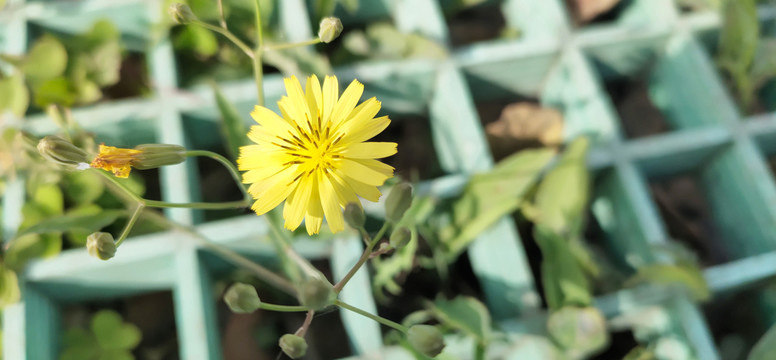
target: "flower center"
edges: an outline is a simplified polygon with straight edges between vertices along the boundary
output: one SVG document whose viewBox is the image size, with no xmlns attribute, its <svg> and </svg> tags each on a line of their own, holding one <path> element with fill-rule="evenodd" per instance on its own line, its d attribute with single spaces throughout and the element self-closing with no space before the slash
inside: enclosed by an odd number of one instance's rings
<svg viewBox="0 0 776 360">
<path fill-rule="evenodd" d="M 294 158 L 286 164 L 299 164 L 304 175 L 309 176 L 318 171 L 322 171 L 327 172 L 338 168 L 338 159 L 342 158 L 341 150 L 336 147 L 343 135 L 332 136 L 330 123 L 323 127 L 319 117 L 315 123 L 311 123 L 308 119 L 306 128 L 294 124 L 298 134 L 289 133 L 290 137 L 283 138 L 277 137 L 285 143 L 281 147 L 285 150 L 287 154 Z"/>
</svg>

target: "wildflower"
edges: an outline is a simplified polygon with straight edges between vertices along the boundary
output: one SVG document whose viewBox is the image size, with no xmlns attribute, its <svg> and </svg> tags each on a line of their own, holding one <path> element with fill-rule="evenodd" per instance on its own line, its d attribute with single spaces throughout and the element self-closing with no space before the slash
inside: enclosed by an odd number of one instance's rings
<svg viewBox="0 0 776 360">
<path fill-rule="evenodd" d="M 328 75 L 321 86 L 316 76 L 310 76 L 304 92 L 296 77 L 284 79 L 288 96 L 283 96 L 279 102 L 282 117 L 264 107 L 256 106 L 251 115 L 259 125 L 252 126 L 247 137 L 257 144 L 242 147 L 237 161 L 239 169 L 245 171 L 242 182 L 251 184 L 248 190 L 256 200 L 251 208 L 260 216 L 285 201 L 283 213 L 286 229 L 295 230 L 304 219 L 308 234 L 317 234 L 325 217 L 333 234 L 344 229 L 343 207 L 351 202 L 360 204 L 357 195 L 375 203 L 382 194 L 377 188 L 393 175 L 393 168 L 377 160 L 395 154 L 397 144 L 384 142 L 365 142 L 384 130 L 391 123 L 387 116 L 374 118 L 380 108 L 380 102 L 371 98 L 356 106 L 363 92 L 363 85 L 355 79 L 339 98 L 337 79 Z"/>
<path fill-rule="evenodd" d="M 167 165 L 172 165 L 180 163 L 185 160 L 185 148 L 179 145 L 163 144 L 149 144 L 139 145 L 132 149 L 118 148 L 101 144 L 99 147 L 99 154 L 92 161 L 90 165 L 93 168 L 100 168 L 111 172 L 116 176 L 122 178 L 128 177 L 132 167 L 142 170 L 156 168 Z"/>
</svg>

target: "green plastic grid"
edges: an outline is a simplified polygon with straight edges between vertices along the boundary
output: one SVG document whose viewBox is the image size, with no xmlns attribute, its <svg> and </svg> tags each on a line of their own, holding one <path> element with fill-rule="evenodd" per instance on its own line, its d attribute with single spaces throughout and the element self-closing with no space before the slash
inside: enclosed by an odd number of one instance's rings
<svg viewBox="0 0 776 360">
<path fill-rule="evenodd" d="M 474 103 L 510 94 L 533 95 L 543 103 L 563 110 L 567 120 L 566 139 L 582 134 L 593 136 L 596 145 L 590 156 L 590 166 L 597 174 L 592 210 L 622 261 L 636 253 L 651 262 L 651 244 L 663 243 L 668 237 L 647 189 L 648 180 L 699 169 L 719 225 L 734 242 L 729 249 L 737 252 L 735 261 L 707 268 L 704 272 L 714 293 L 731 291 L 776 275 L 774 223 L 776 188 L 763 156 L 775 153 L 776 118 L 769 114 L 743 119 L 725 91 L 708 55 L 696 39 L 696 33 L 719 27 L 717 14 L 703 13 L 680 16 L 670 0 L 636 0 L 615 22 L 578 28 L 571 25 L 561 1 L 515 0 L 501 3 L 506 22 L 522 30 L 520 40 L 494 40 L 455 49 L 449 59 L 437 62 L 418 60 L 356 64 L 336 70 L 342 82 L 358 77 L 386 108 L 429 116 L 440 163 L 448 175 L 420 184 L 419 191 L 446 197 L 458 193 L 469 174 L 487 170 L 492 164 Z M 210 268 L 202 261 L 201 248 L 184 234 L 164 233 L 133 238 L 111 262 L 98 262 L 81 251 L 68 251 L 54 259 L 33 263 L 23 276 L 24 300 L 4 313 L 4 356 L 9 359 L 56 359 L 61 304 L 172 288 L 183 359 L 220 359 L 220 345 L 215 332 Z M 181 116 L 191 113 L 214 122 L 218 118 L 209 88 L 178 89 L 172 48 L 166 39 L 149 39 L 149 27 L 163 15 L 161 3 L 135 0 L 65 3 L 10 0 L 0 16 L 0 50 L 20 54 L 27 45 L 27 22 L 64 32 L 77 32 L 104 15 L 116 22 L 131 48 L 146 51 L 155 90 L 150 98 L 125 100 L 74 110 L 76 119 L 106 142 L 149 131 L 157 141 L 186 144 Z M 477 239 L 468 252 L 494 318 L 514 321 L 515 332 L 528 331 L 518 316 L 539 306 L 533 279 L 513 223 L 506 218 Z M 645 65 L 637 59 L 647 50 L 659 59 L 649 89 L 672 126 L 671 132 L 634 140 L 624 138 L 615 112 L 600 83 L 609 77 L 633 74 Z M 647 295 L 641 288 L 598 297 L 596 304 L 610 317 L 652 304 L 660 304 L 675 317 L 674 330 L 701 360 L 719 358 L 700 309 L 681 295 Z M 341 14 L 346 25 L 371 19 L 390 19 L 402 30 L 420 32 L 443 43 L 450 43 L 442 11 L 446 2 L 377 0 L 363 3 L 358 15 Z M 209 237 L 240 252 L 267 257 L 273 250 L 262 239 L 267 231 L 261 219 L 249 216 L 201 224 L 195 212 L 178 209 L 166 213 L 179 223 L 194 224 Z M 309 259 L 330 259 L 335 277 L 339 277 L 362 251 L 356 238 L 341 238 L 326 246 L 301 239 L 295 246 Z M 160 179 L 165 201 L 187 201 L 198 195 L 196 169 L 188 165 L 163 168 Z M 342 312 L 356 355 L 382 351 L 378 325 Z M 280 24 L 290 40 L 307 39 L 312 32 L 303 0 L 280 1 Z M 223 84 L 224 93 L 245 114 L 253 105 L 255 90 L 252 80 Z M 368 278 L 362 271 L 342 297 L 368 310 L 375 310 Z M 3 200 L 5 232 L 18 223 L 23 190 L 12 184 Z M 280 77 L 268 76 L 265 86 L 271 108 L 283 91 Z M 53 131 L 46 119 L 33 115 L 23 125 L 38 134 Z M 764 17 L 774 16 L 773 8 L 761 8 Z M 367 207 L 379 215 L 379 205 Z M 607 64 L 605 72 L 596 64 Z"/>
</svg>

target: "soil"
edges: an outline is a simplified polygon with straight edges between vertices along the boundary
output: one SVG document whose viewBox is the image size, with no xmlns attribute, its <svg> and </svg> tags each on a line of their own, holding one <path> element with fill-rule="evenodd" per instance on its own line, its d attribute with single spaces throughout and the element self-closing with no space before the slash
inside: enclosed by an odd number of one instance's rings
<svg viewBox="0 0 776 360">
<path fill-rule="evenodd" d="M 746 289 L 735 293 L 721 294 L 716 295 L 713 302 L 703 305 L 702 309 L 711 330 L 714 341 L 718 346 L 721 358 L 733 360 L 742 360 L 747 359 L 748 352 L 770 327 L 774 319 L 772 315 L 774 288 L 772 280 L 764 284 L 760 284 L 759 288 Z"/>
<path fill-rule="evenodd" d="M 92 302 L 67 306 L 63 311 L 63 328 L 78 326 L 88 329 L 90 325 L 91 316 L 100 310 L 109 309 L 118 312 L 124 320 L 137 326 L 143 335 L 141 342 L 133 352 L 134 357 L 139 360 L 173 360 L 180 359 L 174 309 L 172 292 L 164 291 L 132 296 L 127 298 L 101 302 Z"/>
<path fill-rule="evenodd" d="M 450 37 L 453 47 L 457 47 L 479 42 L 491 40 L 499 38 L 506 26 L 506 21 L 500 9 L 500 2 L 490 2 L 485 4 L 471 7 L 458 12 L 448 17 L 447 23 Z"/>
<path fill-rule="evenodd" d="M 723 241 L 715 228 L 711 215 L 711 210 L 704 196 L 701 184 L 697 176 L 690 174 L 684 174 L 663 181 L 650 183 L 650 192 L 658 208 L 669 236 L 674 240 L 683 244 L 697 255 L 702 266 L 707 267 L 730 261 L 729 257 L 722 247 Z"/>
<path fill-rule="evenodd" d="M 124 56 L 121 64 L 119 76 L 119 81 L 113 85 L 102 89 L 103 91 L 103 97 L 102 101 L 111 101 L 120 99 L 140 97 L 150 92 L 150 82 L 147 75 L 149 71 L 144 53 L 130 52 Z"/>
<path fill-rule="evenodd" d="M 599 360 L 622 359 L 634 348 L 639 345 L 631 331 L 618 331 L 616 332 L 611 332 L 610 337 L 609 346 L 604 350 L 602 352 L 591 358 L 591 360 Z"/>
<path fill-rule="evenodd" d="M 651 100 L 648 93 L 648 85 L 645 80 L 635 80 L 622 79 L 614 81 L 605 82 L 605 90 L 609 95 L 618 114 L 624 133 L 627 138 L 639 138 L 658 134 L 668 132 L 670 128 L 664 116 Z"/>
<path fill-rule="evenodd" d="M 438 160 L 431 136 L 431 130 L 428 118 L 416 116 L 398 116 L 395 118 L 391 116 L 392 122 L 384 131 L 369 141 L 380 142 L 394 142 L 398 144 L 398 153 L 381 161 L 395 168 L 395 176 L 412 181 L 431 179 L 445 175 Z"/>
<path fill-rule="evenodd" d="M 566 4 L 569 9 L 569 11 L 574 19 L 575 26 L 580 27 L 596 24 L 604 24 L 612 22 L 616 20 L 626 8 L 632 4 L 635 0 L 622 0 L 620 1 L 610 9 L 596 15 L 591 19 L 581 19 L 582 15 L 577 7 L 572 3 L 579 2 L 583 2 L 588 3 L 584 6 L 592 6 L 597 2 L 601 2 L 601 0 L 595 1 L 587 0 L 589 1 L 570 0 L 566 0 Z"/>
</svg>

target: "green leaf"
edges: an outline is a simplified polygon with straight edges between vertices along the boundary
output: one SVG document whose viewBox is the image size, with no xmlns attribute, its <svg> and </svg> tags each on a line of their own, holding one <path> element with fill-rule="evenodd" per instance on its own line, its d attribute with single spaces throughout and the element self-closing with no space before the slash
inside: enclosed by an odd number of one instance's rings
<svg viewBox="0 0 776 360">
<path fill-rule="evenodd" d="M 100 230 L 101 228 L 81 229 L 75 229 L 67 231 L 65 235 L 69 243 L 76 246 L 85 246 L 87 237 L 92 233 Z M 104 210 L 96 204 L 86 204 L 72 209 L 67 212 L 68 215 L 83 216 L 94 216 L 99 214 Z"/>
<path fill-rule="evenodd" d="M 729 67 L 735 72 L 746 74 L 753 60 L 758 46 L 759 30 L 759 23 L 757 17 L 757 10 L 755 0 L 725 0 L 722 11 L 723 21 L 722 28 L 720 34 L 718 52 L 719 61 Z"/>
<path fill-rule="evenodd" d="M 63 194 L 60 188 L 55 184 L 48 184 L 46 185 L 40 185 L 35 189 L 32 200 L 42 210 L 44 214 L 51 216 L 58 215 L 63 213 L 64 205 Z"/>
<path fill-rule="evenodd" d="M 540 224 L 536 224 L 534 231 L 535 240 L 541 251 L 543 258 L 541 266 L 542 272 L 542 281 L 549 308 L 554 310 L 566 305 L 589 306 L 592 302 L 592 295 L 589 282 L 570 248 L 568 241 L 558 235 L 550 229 Z"/>
<path fill-rule="evenodd" d="M 606 347 L 609 341 L 609 337 L 608 333 L 606 320 L 601 312 L 595 307 L 590 307 L 580 308 L 572 306 L 565 306 L 559 310 L 552 312 L 549 317 L 547 327 L 549 334 L 561 348 L 565 349 L 569 358 L 576 359 L 586 358 Z"/>
<path fill-rule="evenodd" d="M 61 354 L 59 360 L 94 360 L 99 356 L 100 352 L 99 344 L 97 342 L 94 335 L 79 327 L 74 327 L 66 330 L 62 341 L 63 349 Z"/>
<path fill-rule="evenodd" d="M 582 219 L 585 213 L 589 197 L 589 175 L 586 164 L 586 156 L 589 145 L 589 141 L 585 138 L 579 138 L 570 144 L 560 160 L 545 177 L 541 182 L 537 190 L 535 205 L 537 213 L 532 220 L 545 226 L 559 234 L 569 234 L 574 239 L 582 230 Z"/>
<path fill-rule="evenodd" d="M 118 40 L 114 40 L 100 45 L 90 52 L 90 57 L 92 65 L 87 77 L 100 87 L 104 87 L 116 84 L 119 80 L 122 59 L 121 46 Z"/>
<path fill-rule="evenodd" d="M 10 269 L 6 268 L 4 264 L 0 263 L 0 310 L 19 301 L 20 297 L 20 290 L 16 273 Z"/>
<path fill-rule="evenodd" d="M 35 97 L 35 104 L 40 107 L 44 108 L 51 104 L 60 105 L 66 107 L 70 107 L 76 102 L 77 96 L 77 92 L 72 81 L 64 77 L 58 77 L 44 81 L 32 90 Z"/>
<path fill-rule="evenodd" d="M 114 311 L 110 310 L 101 310 L 92 317 L 92 330 L 96 337 L 97 341 L 103 349 L 118 350 L 131 350 L 139 344 L 142 337 L 140 330 L 133 324 L 124 322 L 120 315 Z"/>
<path fill-rule="evenodd" d="M 623 360 L 658 360 L 654 353 L 650 350 L 642 346 L 637 346 L 627 353 Z"/>
<path fill-rule="evenodd" d="M 91 204 L 99 198 L 104 191 L 105 187 L 98 174 L 90 171 L 76 171 L 65 174 L 63 185 L 64 193 L 67 199 L 71 202 L 77 205 Z"/>
<path fill-rule="evenodd" d="M 626 285 L 632 285 L 640 283 L 648 283 L 670 285 L 678 285 L 684 287 L 696 301 L 706 301 L 711 297 L 711 293 L 701 269 L 696 266 L 685 266 L 669 264 L 652 264 L 638 268 L 636 274 L 626 282 Z"/>
<path fill-rule="evenodd" d="M 86 230 L 99 229 L 112 223 L 120 216 L 126 215 L 126 210 L 106 210 L 96 214 L 84 214 L 70 213 L 60 216 L 47 219 L 29 227 L 21 231 L 17 234 L 17 238 L 32 234 L 58 233 L 75 230 Z"/>
<path fill-rule="evenodd" d="M 250 144 L 247 135 L 247 130 L 242 118 L 237 110 L 223 95 L 217 85 L 213 84 L 213 88 L 217 104 L 222 117 L 221 129 L 223 137 L 227 145 L 230 156 L 233 160 L 237 158 L 239 154 L 239 147 Z"/>
<path fill-rule="evenodd" d="M 547 148 L 542 149 L 526 150 L 513 155 L 503 160 L 490 172 L 473 176 L 460 198 L 453 203 L 454 222 L 457 229 L 452 238 L 443 238 L 442 241 L 447 245 L 450 258 L 455 258 L 483 231 L 487 229 L 503 216 L 515 211 L 523 201 L 527 191 L 534 185 L 540 173 L 554 157 L 554 150 Z"/>
<path fill-rule="evenodd" d="M 29 235 L 15 238 L 10 243 L 5 251 L 4 256 L 5 265 L 10 269 L 17 271 L 21 270 L 28 261 L 35 258 L 41 257 L 46 252 L 45 244 L 40 241 L 40 236 L 36 235 Z"/>
<path fill-rule="evenodd" d="M 188 49 L 203 57 L 210 57 L 215 55 L 219 48 L 216 36 L 209 30 L 196 26 L 186 26 L 174 39 L 173 44 L 176 49 Z"/>
<path fill-rule="evenodd" d="M 67 52 L 61 42 L 54 37 L 46 34 L 35 42 L 25 58 L 22 68 L 24 74 L 32 83 L 40 83 L 57 77 L 63 74 L 67 65 Z"/>
<path fill-rule="evenodd" d="M 491 337 L 491 320 L 490 315 L 485 305 L 473 297 L 463 296 L 459 296 L 451 300 L 441 299 L 436 300 L 430 310 L 439 321 L 446 326 L 459 330 L 473 337 L 479 344 L 486 345 Z"/>
<path fill-rule="evenodd" d="M 761 337 L 752 349 L 748 356 L 747 360 L 768 360 L 776 358 L 776 325 L 774 325 Z"/>
<path fill-rule="evenodd" d="M 20 73 L 16 73 L 12 76 L 0 79 L 0 94 L 4 94 L 0 98 L 0 113 L 4 112 L 6 109 L 18 117 L 23 117 L 29 105 L 29 94 L 23 78 Z"/>
<path fill-rule="evenodd" d="M 134 356 L 130 352 L 126 350 L 114 349 L 104 350 L 102 354 L 96 360 L 135 360 Z"/>
<path fill-rule="evenodd" d="M 759 42 L 757 52 L 750 70 L 750 76 L 754 84 L 754 88 L 758 89 L 768 81 L 772 79 L 776 74 L 776 39 L 770 38 L 762 38 Z"/>
</svg>

